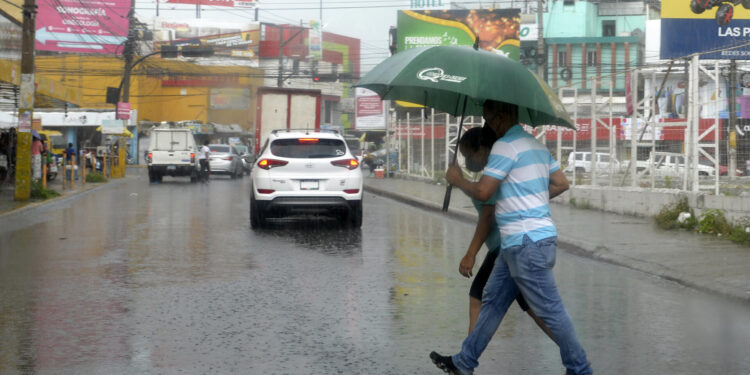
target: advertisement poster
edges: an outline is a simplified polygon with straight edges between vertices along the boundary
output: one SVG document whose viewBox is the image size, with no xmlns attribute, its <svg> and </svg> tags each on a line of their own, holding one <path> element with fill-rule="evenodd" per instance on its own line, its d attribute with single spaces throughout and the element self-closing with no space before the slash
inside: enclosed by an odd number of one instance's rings
<svg viewBox="0 0 750 375">
<path fill-rule="evenodd" d="M 361 130 L 366 129 L 370 130 L 379 129 L 385 129 L 386 125 L 386 118 L 385 114 L 384 103 L 376 93 L 370 90 L 362 88 L 356 88 L 355 94 L 356 96 L 356 121 L 355 125 L 356 129 Z"/>
<path fill-rule="evenodd" d="M 518 60 L 520 47 L 520 9 L 474 10 L 461 10 L 433 10 L 416 11 L 406 10 L 398 12 L 398 52 L 413 48 L 446 45 L 472 46 L 479 36 L 479 47 Z"/>
<path fill-rule="evenodd" d="M 130 0 L 37 0 L 38 12 L 36 20 L 35 49 L 40 50 L 63 52 L 114 54 L 122 53 L 122 44 L 126 39 L 128 32 L 128 14 L 130 7 Z"/>
<path fill-rule="evenodd" d="M 309 32 L 309 57 L 314 60 L 322 60 L 322 26 L 320 21 L 312 20 L 308 22 L 310 27 Z"/>
<path fill-rule="evenodd" d="M 713 1 L 662 0 L 661 5 L 661 46 L 660 55 L 662 59 L 669 59 L 685 57 L 697 53 L 701 53 L 700 59 L 736 59 L 741 60 L 750 59 L 750 8 L 750 2 L 746 1 Z"/>
</svg>

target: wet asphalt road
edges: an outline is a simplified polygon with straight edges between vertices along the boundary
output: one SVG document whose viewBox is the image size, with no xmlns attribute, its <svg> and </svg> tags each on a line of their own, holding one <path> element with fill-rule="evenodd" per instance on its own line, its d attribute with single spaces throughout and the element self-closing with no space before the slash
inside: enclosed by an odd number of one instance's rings
<svg viewBox="0 0 750 375">
<path fill-rule="evenodd" d="M 469 282 L 456 271 L 474 227 L 366 193 L 364 226 L 360 231 L 343 228 L 330 218 L 285 219 L 260 232 L 248 229 L 248 178 L 235 181 L 220 177 L 205 185 L 192 185 L 183 180 L 166 178 L 163 184 L 149 185 L 144 175 L 75 198 L 0 218 L 0 374 L 31 373 L 48 374 L 439 374 L 426 356 L 433 349 L 447 354 L 458 350 L 467 327 Z M 750 306 L 710 296 L 640 273 L 558 252 L 556 269 L 558 285 L 595 370 L 598 374 L 750 374 Z M 482 359 L 477 374 L 559 374 L 563 372 L 556 347 L 514 304 Z"/>
</svg>

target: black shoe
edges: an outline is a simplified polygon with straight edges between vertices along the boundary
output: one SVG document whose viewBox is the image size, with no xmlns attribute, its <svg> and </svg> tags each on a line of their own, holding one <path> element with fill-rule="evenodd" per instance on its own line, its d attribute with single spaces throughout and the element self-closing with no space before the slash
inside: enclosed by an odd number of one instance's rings
<svg viewBox="0 0 750 375">
<path fill-rule="evenodd" d="M 429 356 L 432 361 L 438 368 L 451 375 L 472 375 L 474 372 L 466 372 L 462 371 L 456 367 L 453 363 L 452 358 L 448 356 L 443 356 L 433 351 Z"/>
</svg>

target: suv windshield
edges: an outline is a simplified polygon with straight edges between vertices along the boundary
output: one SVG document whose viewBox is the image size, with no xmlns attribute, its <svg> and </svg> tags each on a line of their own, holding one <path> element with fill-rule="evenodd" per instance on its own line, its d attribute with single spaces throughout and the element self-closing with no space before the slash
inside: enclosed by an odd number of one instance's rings
<svg viewBox="0 0 750 375">
<path fill-rule="evenodd" d="M 346 146 L 344 142 L 338 139 L 299 138 L 301 139 L 280 139 L 272 142 L 270 148 L 272 154 L 276 156 L 290 158 L 332 158 L 344 156 L 346 153 Z"/>
</svg>

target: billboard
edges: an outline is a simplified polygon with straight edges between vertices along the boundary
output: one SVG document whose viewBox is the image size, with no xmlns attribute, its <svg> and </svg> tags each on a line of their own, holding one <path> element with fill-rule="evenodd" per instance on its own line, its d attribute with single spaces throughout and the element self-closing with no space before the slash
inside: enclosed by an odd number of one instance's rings
<svg viewBox="0 0 750 375">
<path fill-rule="evenodd" d="M 130 0 L 37 0 L 38 12 L 36 20 L 35 49 L 40 50 L 63 52 L 118 54 L 122 52 L 122 44 L 126 39 L 128 32 L 128 13 L 130 9 Z"/>
<path fill-rule="evenodd" d="M 385 129 L 386 125 L 386 113 L 384 107 L 384 103 L 376 93 L 367 89 L 359 87 L 355 89 L 356 105 L 356 120 L 355 125 L 356 129 L 361 130 L 366 129 L 370 130 L 379 129 Z"/>
<path fill-rule="evenodd" d="M 480 48 L 495 52 L 519 60 L 520 38 L 520 9 L 479 9 L 471 10 L 463 9 L 461 10 L 413 11 L 409 10 L 399 11 L 397 19 L 398 25 L 398 38 L 397 49 L 401 51 L 413 48 L 443 45 L 454 45 L 473 46 L 478 36 L 480 41 Z"/>
<path fill-rule="evenodd" d="M 699 58 L 706 59 L 750 59 L 750 11 L 747 7 L 750 3 L 746 1 L 712 1 L 706 0 L 663 0 L 661 4 L 661 44 L 660 55 L 662 59 L 670 59 L 684 57 L 697 53 L 703 53 Z"/>
<path fill-rule="evenodd" d="M 257 60 L 260 34 L 258 23 L 240 23 L 236 24 L 201 20 L 181 21 L 176 22 L 160 19 L 155 19 L 154 23 L 156 31 L 154 35 L 154 44 L 156 49 L 163 45 L 184 46 L 209 46 L 214 48 L 214 55 Z"/>
</svg>

